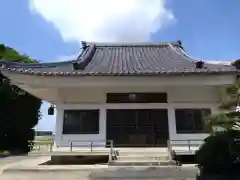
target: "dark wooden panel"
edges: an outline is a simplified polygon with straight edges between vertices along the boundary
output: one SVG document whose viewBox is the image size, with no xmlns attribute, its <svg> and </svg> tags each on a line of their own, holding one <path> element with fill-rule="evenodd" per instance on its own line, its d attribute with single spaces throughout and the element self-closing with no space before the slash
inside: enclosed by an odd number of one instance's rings
<svg viewBox="0 0 240 180">
<path fill-rule="evenodd" d="M 99 134 L 99 110 L 66 110 L 64 111 L 63 126 L 63 134 Z"/>
<path fill-rule="evenodd" d="M 205 117 L 206 117 L 211 114 L 211 110 L 209 109 L 177 109 L 175 110 L 176 122 L 176 127 L 177 133 L 182 133 L 182 134 L 186 133 L 187 134 L 200 133 L 204 133 L 204 121 Z"/>
<path fill-rule="evenodd" d="M 122 147 L 143 147 L 166 146 L 169 136 L 167 110 L 165 109 L 123 109 L 119 110 L 113 109 L 107 110 L 107 139 L 114 141 L 115 146 Z"/>
<path fill-rule="evenodd" d="M 167 93 L 107 93 L 107 103 L 167 103 Z"/>
</svg>

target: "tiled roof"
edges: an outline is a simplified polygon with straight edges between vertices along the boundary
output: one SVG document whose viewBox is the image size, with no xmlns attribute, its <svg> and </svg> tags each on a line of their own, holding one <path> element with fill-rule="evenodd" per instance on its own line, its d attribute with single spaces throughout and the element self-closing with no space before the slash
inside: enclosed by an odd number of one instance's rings
<svg viewBox="0 0 240 180">
<path fill-rule="evenodd" d="M 0 64 L 4 65 L 4 70 L 12 72 L 27 74 L 48 76 L 53 75 L 66 76 L 64 75 L 76 76 L 74 75 L 85 76 L 91 75 L 100 76 L 129 76 L 140 75 L 145 76 L 150 75 L 154 76 L 159 75 L 203 74 L 218 74 L 235 73 L 236 69 L 233 65 L 214 64 L 205 62 L 202 68 L 196 68 L 196 63 L 197 61 L 189 57 L 185 52 L 180 41 L 173 43 L 162 43 L 124 44 L 116 43 L 118 44 L 102 43 L 83 43 L 83 49 L 77 60 L 54 63 L 27 64 L 11 63 L 4 61 L 0 61 Z"/>
</svg>

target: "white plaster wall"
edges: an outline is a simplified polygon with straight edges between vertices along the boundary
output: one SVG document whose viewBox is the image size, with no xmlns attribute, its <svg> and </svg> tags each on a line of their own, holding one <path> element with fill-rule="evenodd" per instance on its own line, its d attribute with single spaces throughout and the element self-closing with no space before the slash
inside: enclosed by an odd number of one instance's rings
<svg viewBox="0 0 240 180">
<path fill-rule="evenodd" d="M 192 85 L 197 86 L 210 85 L 208 86 L 216 85 L 214 86 L 221 85 L 228 85 L 234 83 L 235 79 L 235 74 L 207 75 L 201 75 L 177 76 L 143 76 L 139 77 L 135 76 L 39 76 L 29 75 L 17 73 L 12 73 L 8 71 L 4 71 L 4 75 L 10 78 L 12 83 L 21 87 L 26 90 L 29 88 L 23 86 L 34 86 L 40 88 L 48 88 L 55 87 L 53 88 L 68 87 L 96 87 L 94 86 L 102 87 L 115 86 L 120 87 L 124 86 L 133 87 L 137 86 L 139 87 L 143 85 L 147 87 L 150 86 L 157 86 L 161 85 L 166 86 L 187 86 Z"/>
<path fill-rule="evenodd" d="M 169 103 L 174 102 L 197 102 L 201 103 L 208 102 L 219 102 L 220 100 L 220 88 L 216 86 L 216 87 L 201 86 L 197 87 L 198 86 L 180 87 L 150 87 L 147 86 L 143 87 L 120 87 L 98 88 L 63 88 L 59 90 L 59 95 L 62 99 L 63 102 L 71 104 L 72 103 L 101 103 L 101 104 L 106 102 L 106 94 L 110 92 L 163 92 L 167 92 L 168 94 L 168 101 Z"/>
<path fill-rule="evenodd" d="M 220 102 L 221 98 L 220 97 L 220 88 L 216 87 L 210 87 L 204 86 L 206 87 L 199 87 L 195 86 L 193 87 L 184 87 L 170 88 L 168 92 L 169 96 L 168 98 L 169 102 L 194 102 L 203 103 L 210 102 L 208 103 L 216 102 Z"/>
<path fill-rule="evenodd" d="M 98 95 L 96 94 L 100 94 L 106 90 L 106 87 L 114 87 L 122 89 L 130 89 L 130 88 L 139 90 L 148 88 L 148 90 L 153 91 L 157 90 L 160 86 L 163 87 L 170 87 L 173 89 L 190 86 L 202 87 L 205 86 L 219 86 L 228 85 L 234 83 L 235 78 L 235 74 L 215 75 L 205 75 L 201 76 L 197 75 L 185 76 L 164 76 L 156 77 L 150 76 L 142 77 L 128 76 L 130 77 L 122 76 L 116 76 L 112 77 L 104 76 L 60 76 L 36 76 L 14 73 L 7 71 L 6 70 L 5 75 L 9 77 L 12 83 L 41 99 L 45 100 L 49 102 L 57 104 L 62 102 L 67 103 L 75 103 L 86 102 L 92 103 L 104 101 L 103 96 Z M 92 99 L 87 98 L 91 93 Z M 76 94 L 79 96 L 68 95 L 70 94 Z M 76 88 L 72 90 L 68 88 Z M 107 88 L 110 89 L 115 89 L 113 88 Z M 85 91 L 87 89 L 90 91 Z M 102 89 L 103 91 L 99 90 Z"/>
<path fill-rule="evenodd" d="M 175 108 L 209 108 L 212 110 L 212 114 L 216 112 L 219 105 L 220 97 L 220 91 L 218 87 L 180 87 L 172 88 L 162 87 L 148 88 L 150 87 L 136 88 L 132 87 L 130 88 L 99 88 L 67 89 L 62 89 L 60 92 L 65 101 L 69 101 L 72 103 L 62 104 L 57 104 L 57 113 L 56 134 L 56 145 L 61 146 L 70 146 L 71 141 L 86 141 L 84 142 L 74 142 L 73 145 L 85 145 L 90 144 L 90 141 L 92 141 L 94 146 L 105 145 L 106 137 L 106 109 L 144 109 L 148 108 L 163 109 L 168 109 L 169 129 L 169 135 L 171 140 L 203 139 L 209 135 L 207 134 L 176 134 L 175 113 Z M 99 134 L 85 135 L 62 135 L 63 113 L 64 109 L 100 109 L 100 130 Z M 153 104 L 106 104 L 105 101 L 107 92 L 168 92 L 168 97 L 169 103 Z"/>
</svg>

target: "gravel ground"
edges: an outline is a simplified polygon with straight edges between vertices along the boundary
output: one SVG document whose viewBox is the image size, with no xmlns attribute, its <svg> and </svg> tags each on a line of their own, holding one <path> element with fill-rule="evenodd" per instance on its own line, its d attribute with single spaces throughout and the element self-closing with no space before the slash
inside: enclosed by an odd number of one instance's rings
<svg viewBox="0 0 240 180">
<path fill-rule="evenodd" d="M 33 157 L 35 156 L 11 156 L 13 157 L 0 158 L 0 177 L 2 173 L 2 170 L 6 168 L 7 167 L 11 166 L 17 163 L 22 161 L 29 160 L 36 158 L 37 158 L 37 156 Z"/>
<path fill-rule="evenodd" d="M 156 169 L 148 168 L 140 170 L 139 168 L 132 167 L 130 168 L 120 168 L 110 169 L 112 168 L 93 170 L 86 170 L 64 171 L 58 171 L 46 172 L 42 171 L 36 172 L 12 172 L 4 173 L 0 176 L 0 180 L 40 180 L 44 179 L 55 180 L 102 180 L 106 179 L 111 180 L 140 180 L 138 179 L 145 180 L 194 180 L 193 173 L 195 174 L 194 169 L 189 170 L 185 173 L 181 173 L 181 171 L 174 171 L 176 170 L 171 171 L 166 169 Z"/>
<path fill-rule="evenodd" d="M 5 165 L 12 163 L 14 163 L 18 161 L 30 159 L 36 158 L 32 156 L 11 156 L 13 157 L 0 158 L 0 168 Z"/>
<path fill-rule="evenodd" d="M 53 180 L 100 180 L 100 178 L 88 178 L 89 172 L 67 172 L 61 173 L 57 172 L 59 173 L 25 173 L 7 174 L 3 174 L 0 178 L 2 180 L 42 180 L 46 179 Z M 175 177 L 177 178 L 141 178 L 141 180 L 195 180 L 195 178 L 185 178 L 185 179 Z M 135 180 L 139 180 L 139 178 L 130 178 L 132 179 L 121 178 L 121 180 Z M 106 178 L 109 180 L 120 180 L 119 178 Z M 103 180 L 102 177 L 101 180 Z"/>
<path fill-rule="evenodd" d="M 192 175 L 196 173 L 196 169 L 188 167 L 186 172 L 181 170 L 179 171 L 175 168 L 165 168 L 167 169 L 162 168 L 158 169 L 154 168 L 132 167 L 112 167 L 112 168 L 93 170 L 92 169 L 88 170 L 81 170 L 58 172 L 60 171 L 50 172 L 46 172 L 42 171 L 36 172 L 5 172 L 0 175 L 0 180 L 41 180 L 45 179 L 54 180 L 101 180 L 105 179 L 112 180 L 140 180 L 138 179 L 145 180 L 195 180 Z M 29 156 L 18 156 L 16 157 L 12 157 L 0 159 L 0 169 L 6 166 L 27 160 L 26 163 L 37 157 Z M 164 176 L 161 179 L 159 176 L 159 174 Z M 191 178 L 183 178 L 185 177 L 193 177 Z"/>
<path fill-rule="evenodd" d="M 88 177 L 89 172 L 78 172 L 80 173 L 74 172 L 67 172 L 61 173 L 57 172 L 49 173 L 43 173 L 39 172 L 41 173 L 17 173 L 3 174 L 0 176 L 0 180 L 42 180 L 46 179 L 53 180 L 88 180 L 87 175 Z"/>
</svg>

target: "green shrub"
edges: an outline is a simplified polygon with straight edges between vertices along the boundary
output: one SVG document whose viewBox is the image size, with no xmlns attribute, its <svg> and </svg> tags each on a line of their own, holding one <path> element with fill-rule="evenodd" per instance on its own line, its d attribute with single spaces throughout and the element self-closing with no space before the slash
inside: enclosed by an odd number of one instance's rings
<svg viewBox="0 0 240 180">
<path fill-rule="evenodd" d="M 5 156 L 10 155 L 10 152 L 8 151 L 0 151 L 0 156 Z"/>
<path fill-rule="evenodd" d="M 208 173 L 229 174 L 233 174 L 237 173 L 240 169 L 240 144 L 234 142 L 234 139 L 239 138 L 240 138 L 240 131 L 232 130 L 228 130 L 230 131 L 217 132 L 206 138 L 204 143 L 196 153 L 196 157 L 197 163 L 201 169 L 202 173 Z"/>
</svg>

